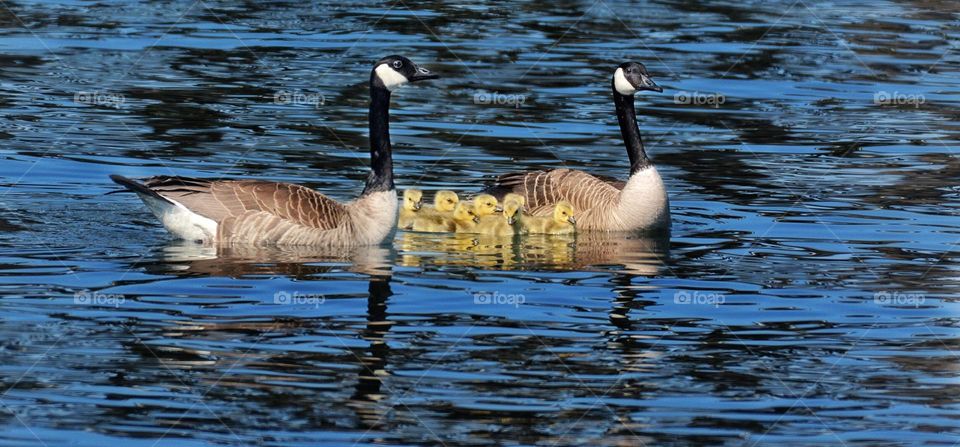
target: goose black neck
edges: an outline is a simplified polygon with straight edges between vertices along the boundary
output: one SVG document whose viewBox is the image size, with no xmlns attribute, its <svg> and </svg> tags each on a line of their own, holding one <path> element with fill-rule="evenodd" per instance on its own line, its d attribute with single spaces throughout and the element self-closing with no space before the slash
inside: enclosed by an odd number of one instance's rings
<svg viewBox="0 0 960 447">
<path fill-rule="evenodd" d="M 622 95 L 614 87 L 613 92 L 619 126 L 625 145 L 630 162 L 630 176 L 638 171 L 651 165 L 652 161 L 648 157 L 645 151 L 636 119 L 633 95 Z"/>
<path fill-rule="evenodd" d="M 362 195 L 382 191 L 390 191 L 394 189 L 392 158 L 392 149 L 389 134 L 389 110 L 390 92 L 374 74 L 371 81 L 371 100 L 368 119 L 369 124 L 371 168 Z"/>
</svg>

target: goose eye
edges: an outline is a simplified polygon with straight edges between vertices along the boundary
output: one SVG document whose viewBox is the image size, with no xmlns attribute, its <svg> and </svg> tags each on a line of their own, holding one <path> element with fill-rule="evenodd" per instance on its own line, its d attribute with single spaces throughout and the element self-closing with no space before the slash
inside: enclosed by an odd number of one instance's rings
<svg viewBox="0 0 960 447">
<path fill-rule="evenodd" d="M 398 60 L 393 62 L 393 67 L 398 69 L 402 67 L 403 63 L 402 62 Z"/>
</svg>

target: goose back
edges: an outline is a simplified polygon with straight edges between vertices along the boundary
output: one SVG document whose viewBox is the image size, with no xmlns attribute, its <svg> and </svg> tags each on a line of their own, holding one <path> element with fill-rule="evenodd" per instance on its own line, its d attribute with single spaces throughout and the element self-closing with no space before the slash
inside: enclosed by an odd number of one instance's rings
<svg viewBox="0 0 960 447">
<path fill-rule="evenodd" d="M 358 243 L 377 243 L 390 232 L 397 212 L 396 191 L 392 190 L 369 193 L 352 202 L 342 204 L 312 189 L 295 184 L 248 180 L 233 180 L 215 181 L 185 177 L 160 176 L 147 179 L 142 185 L 153 193 L 217 224 L 215 242 L 238 242 L 254 244 L 315 245 L 354 245 Z"/>
</svg>

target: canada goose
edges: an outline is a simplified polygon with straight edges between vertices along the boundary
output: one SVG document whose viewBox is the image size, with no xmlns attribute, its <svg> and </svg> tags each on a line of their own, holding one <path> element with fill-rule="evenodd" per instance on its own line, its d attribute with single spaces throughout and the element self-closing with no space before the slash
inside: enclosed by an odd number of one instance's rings
<svg viewBox="0 0 960 447">
<path fill-rule="evenodd" d="M 455 192 L 447 190 L 441 190 L 436 193 L 433 207 L 422 209 L 410 223 L 408 227 L 402 228 L 422 232 L 451 232 L 455 230 L 455 226 L 452 219 L 454 209 L 459 202 L 459 198 Z"/>
<path fill-rule="evenodd" d="M 477 216 L 480 217 L 492 215 L 500 209 L 498 199 L 492 195 L 488 194 L 479 194 L 473 198 L 474 211 Z"/>
<path fill-rule="evenodd" d="M 502 214 L 487 215 L 480 218 L 479 222 L 473 230 L 475 233 L 502 237 L 511 236 L 516 233 L 515 226 L 522 205 L 517 199 L 508 199 L 503 205 L 503 210 Z"/>
<path fill-rule="evenodd" d="M 400 209 L 398 223 L 398 228 L 406 228 L 410 227 L 417 216 L 417 212 L 422 208 L 422 191 L 415 189 L 405 189 L 403 195 L 403 202 Z"/>
<path fill-rule="evenodd" d="M 622 63 L 615 71 L 612 80 L 612 87 L 618 122 L 630 162 L 630 177 L 626 182 L 612 181 L 580 171 L 568 169 L 558 169 L 510 173 L 500 176 L 486 192 L 499 196 L 512 192 L 526 197 L 526 209 L 533 215 L 546 216 L 553 212 L 555 204 L 562 200 L 569 201 L 578 212 L 578 230 L 620 231 L 667 231 L 670 226 L 669 200 L 663 181 L 644 149 L 635 115 L 634 94 L 645 90 L 662 92 L 661 88 L 650 78 L 643 64 L 632 62 Z"/>
<path fill-rule="evenodd" d="M 566 201 L 560 201 L 555 205 L 551 216 L 522 216 L 520 223 L 525 233 L 548 234 L 570 234 L 574 233 L 577 220 L 574 216 L 574 208 L 572 204 Z"/>
<path fill-rule="evenodd" d="M 180 238 L 208 243 L 213 242 L 294 245 L 371 245 L 380 243 L 392 229 L 397 217 L 397 197 L 393 179 L 392 156 L 389 132 L 389 102 L 392 91 L 405 83 L 438 78 L 405 57 L 393 55 L 383 58 L 376 63 L 370 75 L 370 96 L 369 121 L 371 169 L 360 197 L 348 203 L 340 203 L 312 189 L 293 184 L 251 180 L 218 180 L 162 176 L 145 179 L 142 183 L 117 175 L 111 175 L 112 180 L 136 193 L 171 233 Z"/>
</svg>

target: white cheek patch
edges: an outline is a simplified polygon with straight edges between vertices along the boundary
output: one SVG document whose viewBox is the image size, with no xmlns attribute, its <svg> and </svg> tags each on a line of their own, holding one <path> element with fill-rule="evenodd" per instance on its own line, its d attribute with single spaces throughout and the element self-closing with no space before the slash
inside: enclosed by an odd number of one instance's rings
<svg viewBox="0 0 960 447">
<path fill-rule="evenodd" d="M 392 91 L 398 87 L 408 82 L 408 80 L 405 76 L 391 68 L 386 64 L 381 64 L 376 68 L 375 72 L 388 90 Z"/>
<path fill-rule="evenodd" d="M 637 89 L 626 79 L 622 68 L 618 68 L 615 72 L 614 77 L 614 87 L 620 94 L 625 95 L 632 95 L 637 92 Z"/>
</svg>

